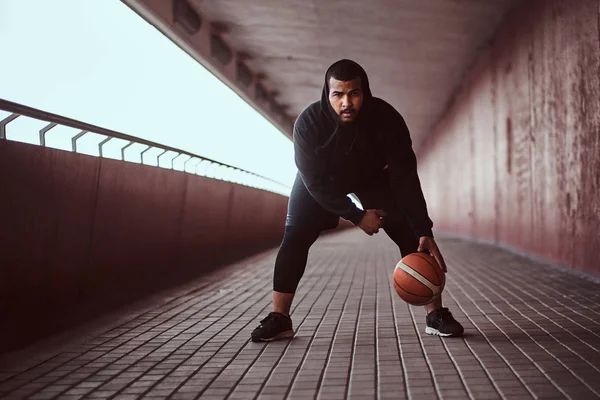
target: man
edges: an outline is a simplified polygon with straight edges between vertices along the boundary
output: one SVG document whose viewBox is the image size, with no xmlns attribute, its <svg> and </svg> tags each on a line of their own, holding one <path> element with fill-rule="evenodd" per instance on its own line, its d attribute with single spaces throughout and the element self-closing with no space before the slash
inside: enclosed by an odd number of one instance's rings
<svg viewBox="0 0 600 400">
<path fill-rule="evenodd" d="M 350 60 L 340 60 L 327 69 L 321 100 L 310 105 L 299 115 L 294 126 L 295 161 L 299 170 L 290 195 L 284 236 L 276 260 L 274 271 L 273 310 L 251 334 L 252 341 L 258 342 L 293 337 L 294 331 L 289 313 L 296 289 L 305 269 L 309 250 L 322 231 L 335 228 L 341 217 L 350 221 L 370 236 L 383 229 L 398 246 L 402 256 L 419 251 L 429 251 L 446 272 L 446 265 L 433 237 L 432 227 L 417 173 L 416 159 L 408 129 L 401 115 L 390 105 L 383 100 L 372 96 L 366 72 L 356 63 Z M 463 328 L 442 305 L 441 297 L 426 306 L 426 333 L 444 336 L 459 336 L 463 334 Z M 348 197 L 348 193 L 354 193 L 363 205 L 364 211 L 355 206 Z"/>
</svg>

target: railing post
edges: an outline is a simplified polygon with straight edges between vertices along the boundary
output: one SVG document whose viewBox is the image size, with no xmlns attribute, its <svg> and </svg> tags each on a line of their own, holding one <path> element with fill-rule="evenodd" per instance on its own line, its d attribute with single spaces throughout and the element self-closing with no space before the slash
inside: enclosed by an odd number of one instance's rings
<svg viewBox="0 0 600 400">
<path fill-rule="evenodd" d="M 176 157 L 172 158 L 171 163 L 171 168 L 173 171 L 174 167 L 174 163 L 175 159 L 179 158 L 182 154 L 183 153 L 179 153 Z"/>
<path fill-rule="evenodd" d="M 41 146 L 45 146 L 45 136 L 47 132 L 56 126 L 57 126 L 57 123 L 50 123 L 50 124 L 40 130 L 39 133 L 40 144 Z"/>
<path fill-rule="evenodd" d="M 121 149 L 121 150 L 122 161 L 125 161 L 125 155 L 124 153 L 127 148 L 134 144 L 134 141 L 130 141 L 129 144 L 128 144 Z"/>
<path fill-rule="evenodd" d="M 105 144 L 112 139 L 114 138 L 112 137 L 107 137 L 106 139 L 99 143 L 99 153 L 100 157 L 103 157 L 103 145 Z"/>
<path fill-rule="evenodd" d="M 160 167 L 160 157 L 165 154 L 168 150 L 165 150 L 157 156 L 157 167 Z"/>
<path fill-rule="evenodd" d="M 144 158 L 143 160 L 144 153 L 145 153 L 152 148 L 153 148 L 152 146 L 148 146 L 145 150 L 142 151 L 140 155 L 141 159 L 141 164 L 144 164 Z"/>
<path fill-rule="evenodd" d="M 189 157 L 184 163 L 183 172 L 188 172 L 186 171 L 188 162 L 192 160 L 195 157 L 190 156 Z"/>
<path fill-rule="evenodd" d="M 72 151 L 75 152 L 76 152 L 76 143 L 78 139 L 85 135 L 89 131 L 83 130 L 81 132 L 74 137 L 72 139 Z"/>
<path fill-rule="evenodd" d="M 0 139 L 6 139 L 6 125 L 12 121 L 19 117 L 19 114 L 11 114 L 10 116 L 0 121 Z"/>
</svg>

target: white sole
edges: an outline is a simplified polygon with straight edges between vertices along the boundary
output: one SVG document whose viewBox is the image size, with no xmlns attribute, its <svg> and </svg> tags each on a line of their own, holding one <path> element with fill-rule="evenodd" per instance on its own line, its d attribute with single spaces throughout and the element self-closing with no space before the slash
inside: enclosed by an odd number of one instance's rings
<svg viewBox="0 0 600 400">
<path fill-rule="evenodd" d="M 440 331 L 431 327 L 426 327 L 425 332 L 427 334 L 431 335 L 435 335 L 443 337 L 448 337 L 453 335 L 451 334 L 441 333 Z"/>
</svg>

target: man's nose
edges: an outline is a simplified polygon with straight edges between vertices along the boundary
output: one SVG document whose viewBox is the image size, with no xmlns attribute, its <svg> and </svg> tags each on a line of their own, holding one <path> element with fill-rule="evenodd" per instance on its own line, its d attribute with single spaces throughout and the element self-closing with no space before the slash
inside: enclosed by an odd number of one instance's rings
<svg viewBox="0 0 600 400">
<path fill-rule="evenodd" d="M 352 104 L 350 97 L 346 95 L 343 98 L 342 104 L 344 108 L 346 108 L 353 105 Z"/>
</svg>

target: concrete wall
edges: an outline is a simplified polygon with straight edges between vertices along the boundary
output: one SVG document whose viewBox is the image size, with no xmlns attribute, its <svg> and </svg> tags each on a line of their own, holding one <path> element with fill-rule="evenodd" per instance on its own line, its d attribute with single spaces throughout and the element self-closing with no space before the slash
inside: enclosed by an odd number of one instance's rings
<svg viewBox="0 0 600 400">
<path fill-rule="evenodd" d="M 540 0 L 518 2 L 501 27 L 490 47 L 483 51 L 455 100 L 419 153 L 420 174 L 436 230 L 449 232 L 503 244 L 533 255 L 600 276 L 600 0 Z"/>
<path fill-rule="evenodd" d="M 102 303 L 98 310 L 112 307 L 141 295 L 200 274 L 220 264 L 279 244 L 282 237 L 287 207 L 287 197 L 256 189 L 175 171 L 0 140 L 0 325 L 11 329 L 0 329 L 0 351 L 31 339 L 26 335 L 48 333 L 61 328 L 56 312 L 68 311 L 75 305 L 87 302 Z M 30 325 L 36 329 L 26 329 Z"/>
</svg>

